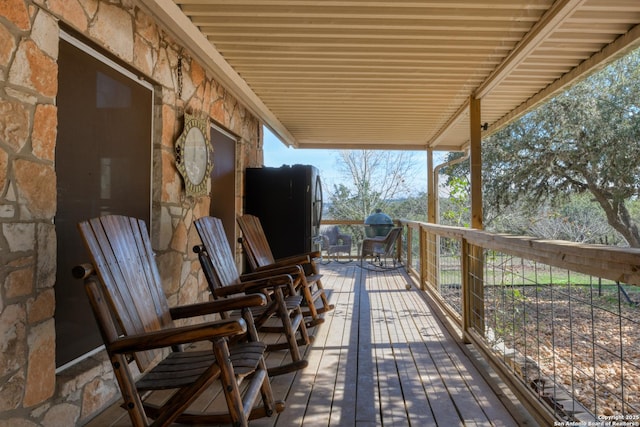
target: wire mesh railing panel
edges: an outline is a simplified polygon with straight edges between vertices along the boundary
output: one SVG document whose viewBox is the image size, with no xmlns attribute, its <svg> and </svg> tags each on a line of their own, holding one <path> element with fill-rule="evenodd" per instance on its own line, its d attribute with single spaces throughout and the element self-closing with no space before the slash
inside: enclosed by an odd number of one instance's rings
<svg viewBox="0 0 640 427">
<path fill-rule="evenodd" d="M 437 263 L 438 271 L 437 289 L 445 303 L 456 313 L 462 317 L 462 290 L 461 251 L 461 242 L 456 239 L 439 237 L 437 246 L 441 252 Z"/>
<path fill-rule="evenodd" d="M 633 286 L 627 286 L 493 251 L 484 251 L 484 335 L 486 344 L 523 383 L 560 418 L 568 421 L 617 420 L 640 423 L 640 288 Z"/>
<path fill-rule="evenodd" d="M 421 270 L 420 269 L 420 229 L 415 229 L 410 231 L 412 232 L 407 234 L 406 243 L 406 247 L 403 253 L 408 255 L 406 256 L 410 261 L 410 266 L 417 271 Z"/>
</svg>

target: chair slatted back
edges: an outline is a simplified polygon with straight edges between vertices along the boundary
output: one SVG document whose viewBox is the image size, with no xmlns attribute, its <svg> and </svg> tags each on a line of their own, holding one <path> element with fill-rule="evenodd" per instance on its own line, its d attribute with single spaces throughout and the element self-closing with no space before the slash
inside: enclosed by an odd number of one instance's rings
<svg viewBox="0 0 640 427">
<path fill-rule="evenodd" d="M 243 234 L 242 244 L 246 254 L 252 270 L 254 270 L 260 267 L 273 264 L 275 260 L 271 250 L 259 218 L 249 214 L 245 214 L 238 218 L 238 223 Z"/>
<path fill-rule="evenodd" d="M 81 222 L 78 226 L 101 284 L 102 291 L 110 307 L 112 313 L 117 313 L 117 323 L 123 334 L 128 335 L 157 330 L 172 325 L 167 299 L 164 293 L 145 223 L 141 220 L 117 215 L 110 215 Z M 140 369 L 144 371 L 158 355 L 157 351 L 138 352 L 134 355 Z"/>
<path fill-rule="evenodd" d="M 222 221 L 218 218 L 208 216 L 197 219 L 195 222 L 196 229 L 207 251 L 207 253 L 212 265 L 216 267 L 208 274 L 212 276 L 208 282 L 214 286 L 222 287 L 241 283 L 240 282 L 239 272 L 227 240 Z"/>
<path fill-rule="evenodd" d="M 393 254 L 394 245 L 399 237 L 403 229 L 402 227 L 394 227 L 388 233 L 384 240 L 384 256 L 392 256 Z"/>
</svg>

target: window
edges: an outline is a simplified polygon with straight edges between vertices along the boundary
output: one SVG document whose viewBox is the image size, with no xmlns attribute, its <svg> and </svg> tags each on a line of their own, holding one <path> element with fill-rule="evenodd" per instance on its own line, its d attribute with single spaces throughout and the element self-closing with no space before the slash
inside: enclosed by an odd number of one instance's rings
<svg viewBox="0 0 640 427">
<path fill-rule="evenodd" d="M 71 267 L 89 260 L 76 228 L 79 221 L 107 214 L 121 214 L 144 219 L 149 227 L 151 203 L 152 114 L 153 88 L 96 51 L 63 32 L 59 54 L 58 131 L 56 150 L 57 196 L 57 211 L 55 220 L 57 239 L 56 313 L 56 363 L 59 368 L 90 352 L 102 344 L 82 283 L 71 276 Z"/>
</svg>

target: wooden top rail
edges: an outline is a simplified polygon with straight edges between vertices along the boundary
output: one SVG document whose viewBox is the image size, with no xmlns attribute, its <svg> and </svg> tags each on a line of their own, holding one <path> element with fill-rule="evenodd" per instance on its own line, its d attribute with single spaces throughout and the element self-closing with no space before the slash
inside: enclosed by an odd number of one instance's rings
<svg viewBox="0 0 640 427">
<path fill-rule="evenodd" d="M 415 221 L 401 220 L 402 225 L 416 228 L 445 237 L 462 240 L 474 245 L 488 249 L 502 252 L 553 266 L 629 284 L 640 285 L 640 249 L 591 244 L 586 244 L 556 240 L 548 240 L 531 237 L 492 233 L 480 230 L 433 224 Z"/>
</svg>

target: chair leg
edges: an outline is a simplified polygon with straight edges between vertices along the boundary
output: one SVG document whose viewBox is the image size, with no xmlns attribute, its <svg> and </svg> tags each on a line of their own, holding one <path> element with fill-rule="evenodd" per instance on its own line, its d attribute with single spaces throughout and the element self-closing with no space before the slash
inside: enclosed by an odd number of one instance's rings
<svg viewBox="0 0 640 427">
<path fill-rule="evenodd" d="M 299 348 L 295 336 L 296 332 L 293 328 L 292 324 L 292 320 L 286 307 L 284 301 L 284 296 L 281 289 L 279 288 L 275 290 L 275 297 L 278 302 L 278 313 L 283 325 L 287 342 L 288 342 L 291 355 L 293 362 L 298 362 L 301 358 Z M 306 333 L 306 328 L 304 324 L 300 324 L 299 328 L 304 328 Z"/>
<path fill-rule="evenodd" d="M 322 284 L 320 279 L 317 280 L 316 285 L 320 291 L 321 289 L 322 291 L 320 295 L 323 304 L 322 308 L 317 312 L 322 313 L 335 309 L 335 305 L 330 304 L 328 300 Z"/>
<path fill-rule="evenodd" d="M 270 382 L 270 379 L 267 375 L 263 380 L 261 386 L 261 394 L 267 417 L 268 416 L 272 416 L 275 412 L 279 412 L 276 407 L 280 402 L 275 402 Z M 265 372 L 268 372 L 264 358 L 262 358 L 259 364 L 259 368 Z"/>
<path fill-rule="evenodd" d="M 317 312 L 322 313 L 334 309 L 333 305 L 329 304 L 324 288 L 322 284 L 321 279 L 316 280 L 316 286 L 320 292 L 320 296 L 323 304 L 321 309 Z M 311 266 L 311 270 L 312 270 L 314 274 L 318 274 L 318 268 L 315 261 L 312 258 L 310 261 Z"/>
<path fill-rule="evenodd" d="M 284 295 L 280 287 L 274 291 L 274 297 L 277 302 L 277 311 L 282 323 L 286 342 L 267 346 L 269 351 L 274 350 L 289 349 L 292 362 L 287 364 L 269 368 L 268 371 L 269 376 L 276 376 L 306 368 L 308 365 L 308 361 L 302 358 L 299 347 L 299 345 L 308 345 L 311 341 L 308 335 L 302 314 L 299 307 L 291 315 L 287 309 L 284 300 Z M 298 341 L 296 338 L 296 332 L 300 333 L 301 337 Z"/>
<path fill-rule="evenodd" d="M 245 414 L 241 397 L 234 373 L 233 367 L 230 360 L 230 354 L 228 349 L 226 340 L 222 338 L 214 340 L 213 346 L 213 350 L 221 370 L 221 379 L 223 390 L 232 422 L 234 426 L 240 426 L 244 427 L 248 426 L 248 420 Z"/>
<path fill-rule="evenodd" d="M 301 283 L 302 291 L 304 298 L 307 303 L 308 311 L 308 316 L 312 318 L 314 321 L 318 318 L 318 314 L 310 287 L 304 275 L 305 274 L 301 274 L 301 280 L 300 278 Z"/>
</svg>

